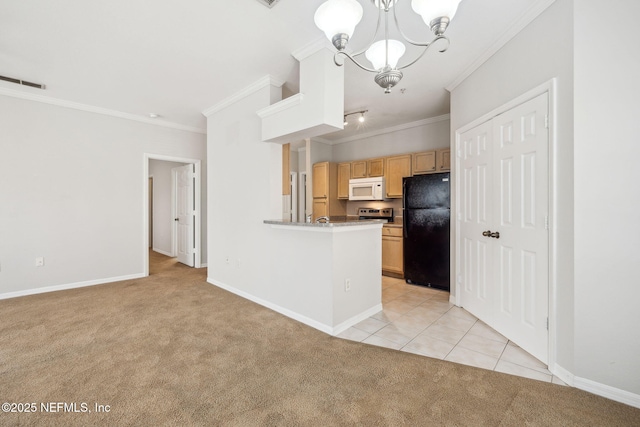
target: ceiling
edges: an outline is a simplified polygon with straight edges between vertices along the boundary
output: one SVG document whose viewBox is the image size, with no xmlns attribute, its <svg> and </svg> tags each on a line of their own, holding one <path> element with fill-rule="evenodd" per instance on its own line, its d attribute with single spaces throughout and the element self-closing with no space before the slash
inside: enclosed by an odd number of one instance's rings
<svg viewBox="0 0 640 427">
<path fill-rule="evenodd" d="M 202 111 L 219 103 L 268 74 L 285 81 L 285 92 L 297 92 L 298 66 L 291 53 L 325 36 L 313 23 L 314 10 L 325 0 L 279 0 L 271 10 L 256 0 L 237 0 L 226 2 L 203 0 L 184 2 L 173 0 L 56 0 L 0 0 L 0 75 L 46 84 L 46 91 L 0 81 L 0 89 L 14 90 L 102 108 L 148 119 L 150 113 L 158 114 L 160 121 L 204 131 L 206 124 Z M 322 136 L 327 142 L 336 143 L 381 129 L 441 116 L 449 113 L 449 93 L 445 88 L 459 81 L 554 0 L 463 0 L 447 32 L 452 44 L 447 52 L 429 51 L 418 63 L 404 70 L 404 79 L 388 95 L 373 82 L 373 74 L 361 70 L 347 61 L 345 68 L 345 113 L 368 109 L 365 125 L 348 125 L 345 130 Z M 412 39 L 426 41 L 432 38 L 421 18 L 412 11 L 409 0 L 402 0 L 396 7 L 402 29 Z M 351 48 L 358 51 L 371 39 L 377 12 L 369 0 L 359 0 L 366 12 L 350 43 Z M 401 65 L 417 54 L 409 49 Z"/>
</svg>

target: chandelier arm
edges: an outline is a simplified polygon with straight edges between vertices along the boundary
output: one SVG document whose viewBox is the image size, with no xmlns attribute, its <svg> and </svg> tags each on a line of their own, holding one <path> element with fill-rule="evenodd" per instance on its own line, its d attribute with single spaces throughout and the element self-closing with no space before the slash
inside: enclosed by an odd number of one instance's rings
<svg viewBox="0 0 640 427">
<path fill-rule="evenodd" d="M 418 42 L 411 39 L 403 32 L 398 21 L 395 9 L 393 11 L 393 15 L 396 27 L 401 35 L 404 39 L 406 41 L 411 44 L 415 46 L 422 47 L 429 47 L 433 43 L 442 38 L 447 38 L 441 35 L 438 36 L 430 42 Z M 443 52 L 445 51 L 440 51 Z"/>
<path fill-rule="evenodd" d="M 419 56 L 411 62 L 401 67 L 397 67 L 397 70 L 401 70 L 406 68 L 412 65 L 422 58 L 427 51 L 428 51 L 430 46 L 431 46 L 437 41 L 441 39 L 443 39 L 447 41 L 447 46 L 443 49 L 438 52 L 442 53 L 445 52 L 448 48 L 450 43 L 448 38 L 442 35 L 437 37 L 436 37 L 432 42 L 422 46 L 426 47 L 425 48 Z"/>
<path fill-rule="evenodd" d="M 370 40 L 367 44 L 365 44 L 366 47 L 362 50 L 358 52 L 351 55 L 351 57 L 356 57 L 361 55 L 366 52 L 366 51 L 372 44 L 375 40 L 380 28 L 382 10 L 378 6 L 379 11 L 377 21 L 376 28 Z"/>
<path fill-rule="evenodd" d="M 348 58 L 349 59 L 356 65 L 360 68 L 366 71 L 374 73 L 378 73 L 378 70 L 368 68 L 362 65 L 357 61 L 353 58 L 353 56 L 343 51 L 339 51 L 335 53 L 334 58 L 334 63 L 339 66 L 341 66 L 344 64 L 338 64 L 337 59 L 338 55 L 342 55 Z"/>
</svg>

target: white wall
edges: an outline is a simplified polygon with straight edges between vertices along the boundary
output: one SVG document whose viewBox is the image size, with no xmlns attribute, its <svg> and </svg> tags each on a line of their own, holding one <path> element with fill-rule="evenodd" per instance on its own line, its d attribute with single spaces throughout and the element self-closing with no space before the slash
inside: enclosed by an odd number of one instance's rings
<svg viewBox="0 0 640 427">
<path fill-rule="evenodd" d="M 360 139 L 333 145 L 332 156 L 334 162 L 342 162 L 416 152 L 448 147 L 450 143 L 450 123 L 447 118 L 429 123 Z"/>
<path fill-rule="evenodd" d="M 640 157 L 640 127 L 638 101 L 640 93 L 640 58 L 638 54 L 640 3 L 636 1 L 615 0 L 611 1 L 583 0 L 574 2 L 575 14 L 575 52 L 574 56 L 575 126 L 574 162 L 575 190 L 575 372 L 577 376 L 605 384 L 640 395 L 640 308 L 640 280 L 639 276 L 640 256 L 640 169 L 637 161 Z M 616 21 L 614 42 L 593 29 L 601 27 L 603 10 L 615 11 Z"/>
<path fill-rule="evenodd" d="M 205 160 L 206 147 L 203 135 L 1 95 L 0 100 L 0 216 L 0 294 L 7 296 L 34 292 L 45 287 L 89 284 L 142 275 L 144 255 L 148 249 L 145 236 L 148 232 L 143 221 L 143 192 L 148 180 L 143 172 L 144 152 Z M 45 257 L 44 267 L 35 267 L 35 257 Z"/>
<path fill-rule="evenodd" d="M 333 148 L 331 145 L 327 144 L 311 139 L 310 146 L 310 152 L 311 165 L 315 164 L 315 163 L 328 161 L 330 162 L 334 161 L 333 154 Z"/>
<path fill-rule="evenodd" d="M 282 214 L 281 178 L 282 148 L 281 144 L 262 142 L 260 118 L 256 115 L 256 111 L 271 104 L 272 88 L 265 87 L 222 110 L 211 114 L 208 118 L 207 152 L 209 172 L 208 255 L 208 280 L 213 283 L 223 284 L 261 298 L 267 298 L 277 284 L 272 282 L 270 278 L 275 273 L 270 263 L 270 255 L 272 248 L 271 228 L 262 222 L 266 219 L 280 219 Z"/>
<path fill-rule="evenodd" d="M 153 250 L 169 256 L 172 252 L 172 236 L 174 220 L 172 208 L 173 203 L 172 196 L 172 173 L 171 169 L 177 167 L 185 165 L 185 163 L 173 162 L 151 159 L 149 162 L 149 176 L 153 176 L 153 239 Z"/>
<path fill-rule="evenodd" d="M 573 343 L 574 339 L 573 214 L 573 38 L 572 26 L 573 16 L 572 0 L 558 0 L 454 90 L 451 95 L 451 126 L 452 132 L 532 89 L 552 79 L 557 78 L 557 148 L 553 154 L 554 160 L 555 180 L 554 184 L 556 210 L 552 215 L 556 243 L 557 265 L 556 277 L 557 289 L 557 363 L 571 373 L 574 368 Z M 455 194 L 455 182 L 451 187 Z"/>
</svg>

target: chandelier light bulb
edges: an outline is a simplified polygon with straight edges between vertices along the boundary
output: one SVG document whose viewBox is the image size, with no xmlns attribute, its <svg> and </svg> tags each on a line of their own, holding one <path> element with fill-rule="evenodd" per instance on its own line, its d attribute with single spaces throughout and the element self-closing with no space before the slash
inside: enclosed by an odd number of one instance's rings
<svg viewBox="0 0 640 427">
<path fill-rule="evenodd" d="M 399 41 L 390 39 L 388 42 L 388 62 L 387 64 L 386 45 L 385 40 L 381 40 L 375 43 L 366 51 L 365 56 L 372 64 L 376 70 L 382 70 L 388 66 L 392 69 L 396 67 L 399 60 L 404 54 L 406 49 L 403 43 Z"/>
<path fill-rule="evenodd" d="M 363 9 L 359 2 L 355 0 L 328 0 L 319 7 L 314 16 L 314 21 L 317 27 L 323 31 L 328 39 L 335 45 L 335 41 L 336 37 L 344 40 L 342 48 L 336 46 L 339 50 L 344 49 L 348 40 L 352 36 L 356 26 L 362 18 L 363 14 Z"/>
<path fill-rule="evenodd" d="M 344 116 L 344 126 L 347 126 L 348 124 L 348 122 L 346 116 Z"/>
<path fill-rule="evenodd" d="M 434 20 L 438 20 L 440 18 L 448 18 L 449 22 L 452 20 L 456 13 L 461 0 L 412 0 L 412 9 L 421 16 L 426 24 L 431 28 Z"/>
<path fill-rule="evenodd" d="M 360 123 L 364 123 L 365 120 L 364 113 L 361 113 L 361 115 L 358 120 Z"/>
</svg>

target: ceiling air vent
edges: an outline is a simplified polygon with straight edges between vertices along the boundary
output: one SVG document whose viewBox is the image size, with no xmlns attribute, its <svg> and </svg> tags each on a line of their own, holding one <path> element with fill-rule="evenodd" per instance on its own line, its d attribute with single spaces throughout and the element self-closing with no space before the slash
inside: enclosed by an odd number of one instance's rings
<svg viewBox="0 0 640 427">
<path fill-rule="evenodd" d="M 260 3 L 270 8 L 271 8 L 280 0 L 256 0 Z"/>
<path fill-rule="evenodd" d="M 45 89 L 45 85 L 22 80 L 14 78 L 3 76 L 0 75 L 0 80 L 9 82 L 21 85 L 32 87 L 40 89 Z"/>
</svg>

